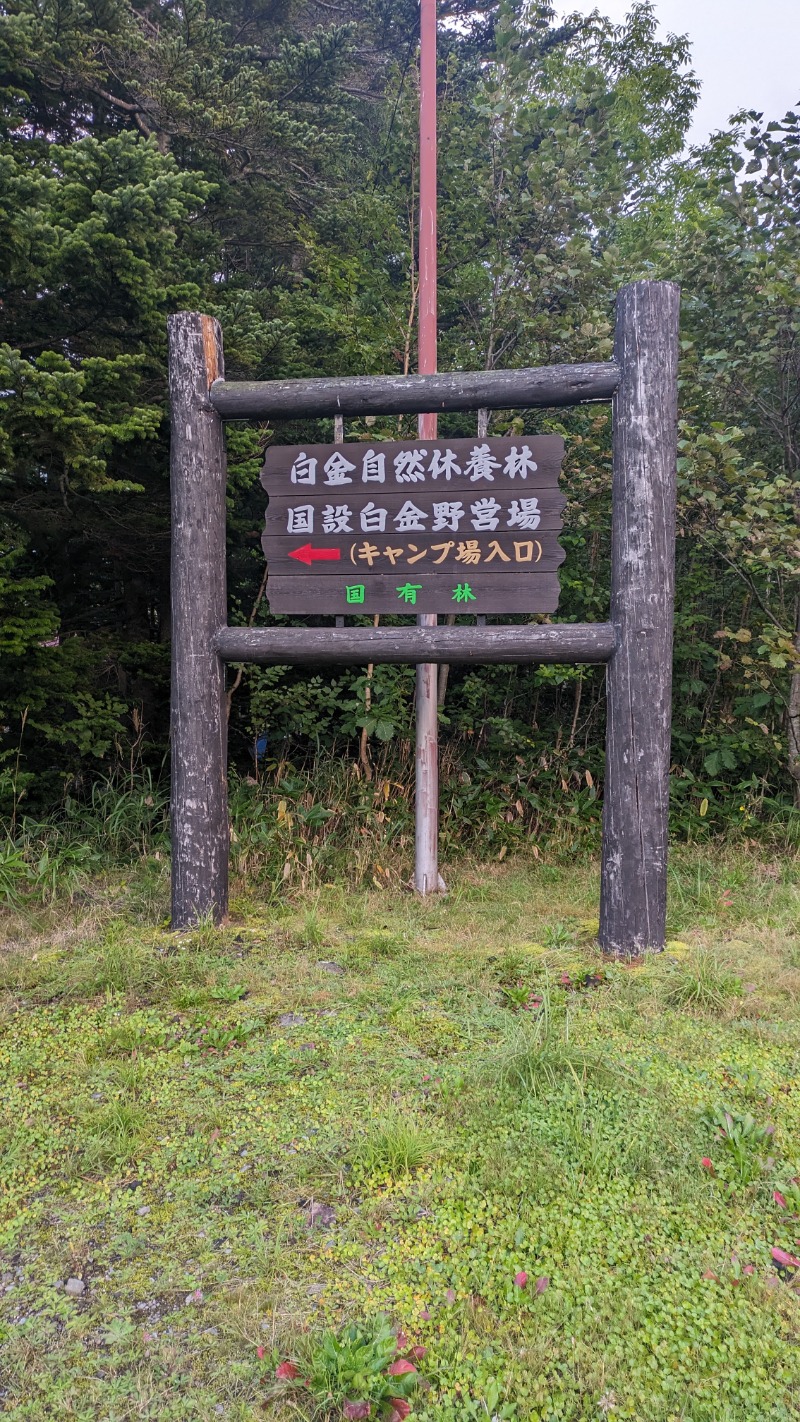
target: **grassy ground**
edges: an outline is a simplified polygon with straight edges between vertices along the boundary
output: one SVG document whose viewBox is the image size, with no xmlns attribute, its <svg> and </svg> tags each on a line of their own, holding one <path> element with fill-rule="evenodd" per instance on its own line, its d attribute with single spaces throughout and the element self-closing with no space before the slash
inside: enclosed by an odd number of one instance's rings
<svg viewBox="0 0 800 1422">
<path fill-rule="evenodd" d="M 800 1416 L 800 1291 L 771 1250 L 798 1251 L 800 1154 L 800 892 L 796 861 L 708 849 L 676 852 L 671 873 L 671 952 L 640 967 L 603 965 L 592 947 L 597 898 L 596 865 L 519 862 L 461 870 L 441 903 L 330 886 L 283 906 L 238 899 L 231 927 L 178 939 L 163 928 L 163 865 L 150 864 L 126 884 L 106 880 L 76 905 L 5 917 L 0 1026 L 2 1217 L 0 1224 L 0 1409 L 12 1419 L 282 1419 L 343 1414 L 324 1403 L 326 1388 L 343 1400 L 320 1337 L 383 1314 L 406 1332 L 428 1387 L 415 1395 L 412 1416 L 421 1419 L 679 1419 L 759 1422 Z M 316 1391 L 274 1384 L 274 1366 L 289 1357 L 314 1374 Z"/>
</svg>

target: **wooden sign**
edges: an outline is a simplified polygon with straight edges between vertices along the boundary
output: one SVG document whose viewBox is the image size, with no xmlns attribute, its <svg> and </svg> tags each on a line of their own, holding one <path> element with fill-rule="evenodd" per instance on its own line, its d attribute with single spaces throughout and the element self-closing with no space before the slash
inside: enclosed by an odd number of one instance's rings
<svg viewBox="0 0 800 1422">
<path fill-rule="evenodd" d="M 565 499 L 557 486 L 565 445 L 558 435 L 474 440 L 385 442 L 271 447 L 260 478 L 270 497 L 262 543 L 269 567 L 267 592 L 272 612 L 294 614 L 468 612 L 479 613 L 554 612 L 560 596 L 557 571 L 565 555 L 558 541 Z"/>
</svg>

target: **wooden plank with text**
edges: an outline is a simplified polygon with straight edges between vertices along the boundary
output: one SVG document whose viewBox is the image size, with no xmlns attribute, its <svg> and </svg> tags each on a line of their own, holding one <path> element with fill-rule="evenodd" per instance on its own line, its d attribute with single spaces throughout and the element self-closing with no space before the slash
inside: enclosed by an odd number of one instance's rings
<svg viewBox="0 0 800 1422">
<path fill-rule="evenodd" d="M 565 499 L 557 486 L 565 445 L 558 435 L 486 439 L 356 443 L 341 445 L 276 446 L 268 450 L 261 478 L 270 499 L 262 542 L 270 570 L 267 590 L 271 611 L 290 614 L 393 613 L 426 612 L 553 613 L 559 596 L 557 570 L 566 555 L 558 542 Z"/>
</svg>

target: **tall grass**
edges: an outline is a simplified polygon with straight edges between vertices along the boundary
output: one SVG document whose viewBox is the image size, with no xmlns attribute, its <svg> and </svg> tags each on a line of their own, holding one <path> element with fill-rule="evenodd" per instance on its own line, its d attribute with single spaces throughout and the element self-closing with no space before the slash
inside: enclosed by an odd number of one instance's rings
<svg viewBox="0 0 800 1422">
<path fill-rule="evenodd" d="M 690 958 L 667 966 L 661 983 L 661 1000 L 668 1006 L 718 1013 L 723 1012 L 730 1000 L 742 996 L 742 980 L 712 949 L 697 950 Z"/>
<path fill-rule="evenodd" d="M 414 1173 L 428 1163 L 432 1153 L 432 1144 L 429 1134 L 416 1119 L 394 1111 L 376 1122 L 362 1139 L 358 1141 L 352 1152 L 352 1163 L 366 1175 L 380 1175 L 395 1179 Z"/>
<path fill-rule="evenodd" d="M 59 812 L 42 821 L 26 815 L 10 823 L 0 843 L 0 904 L 15 907 L 31 897 L 45 904 L 59 898 L 72 899 L 91 878 L 117 865 L 135 863 L 167 849 L 167 788 L 155 784 L 148 769 L 137 777 L 120 782 L 112 777 L 95 782 L 87 802 L 68 796 Z"/>
<path fill-rule="evenodd" d="M 366 773 L 362 763 L 331 752 L 320 752 L 301 770 L 284 761 L 272 764 L 258 779 L 230 777 L 231 863 L 234 881 L 257 888 L 268 899 L 321 886 L 335 878 L 388 891 L 401 886 L 410 876 L 413 859 L 413 759 L 393 744 L 383 748 Z M 76 897 L 93 879 L 105 872 L 169 858 L 167 787 L 146 771 L 96 781 L 86 799 L 67 797 L 58 812 L 44 819 L 14 815 L 0 838 L 0 905 L 16 907 L 33 900 L 45 904 Z M 571 779 L 547 779 L 532 788 L 512 773 L 500 779 L 483 762 L 472 778 L 461 769 L 450 746 L 443 751 L 440 818 L 442 855 L 451 861 L 471 853 L 490 863 L 517 849 L 546 853 L 551 863 L 574 855 L 579 848 L 592 853 L 599 847 L 600 802 Z M 708 867 L 697 865 L 695 874 L 683 869 L 671 876 L 672 905 L 680 918 L 715 911 L 719 889 Z M 765 840 L 791 848 L 794 830 L 786 819 L 764 827 Z M 149 896 L 152 914 L 164 903 L 157 887 Z"/>
<path fill-rule="evenodd" d="M 571 1039 L 569 1012 L 555 1013 L 550 991 L 546 987 L 541 991 L 542 1003 L 535 1015 L 516 1018 L 499 1042 L 495 1043 L 482 1064 L 480 1073 L 485 1086 L 532 1097 L 546 1095 L 564 1082 L 578 1084 L 590 1079 L 600 1084 L 610 1085 L 619 1078 L 611 1072 L 598 1054 L 583 1049 Z"/>
</svg>

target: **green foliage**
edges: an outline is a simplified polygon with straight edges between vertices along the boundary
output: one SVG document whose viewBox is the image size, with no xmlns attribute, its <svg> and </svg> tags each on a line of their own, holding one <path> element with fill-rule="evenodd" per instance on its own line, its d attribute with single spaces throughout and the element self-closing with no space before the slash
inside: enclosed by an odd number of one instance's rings
<svg viewBox="0 0 800 1422">
<path fill-rule="evenodd" d="M 377 1122 L 364 1138 L 356 1143 L 353 1153 L 353 1163 L 356 1170 L 367 1176 L 396 1180 L 420 1170 L 430 1159 L 431 1143 L 428 1134 L 418 1121 L 395 1112 Z"/>
<path fill-rule="evenodd" d="M 221 1053 L 231 1046 L 242 1046 L 258 1029 L 258 1022 L 239 1022 L 229 1028 L 209 1023 L 201 1019 L 191 1026 L 191 1040 L 185 1048 L 189 1055 L 202 1055 L 208 1053 Z"/>
<path fill-rule="evenodd" d="M 118 779 L 97 780 L 92 786 L 89 806 L 68 796 L 60 813 L 43 822 L 24 815 L 16 825 L 20 798 L 16 774 L 7 773 L 8 801 L 12 808 L 11 827 L 0 846 L 0 904 L 14 902 L 26 892 L 51 903 L 57 897 L 74 899 L 91 874 L 106 866 L 159 852 L 158 845 L 164 842 L 166 799 L 165 790 L 155 787 L 148 771 L 121 784 Z M 0 776 L 0 795 L 5 787 Z"/>
<path fill-rule="evenodd" d="M 774 1127 L 758 1125 L 751 1113 L 741 1113 L 721 1105 L 717 1105 L 703 1116 L 703 1124 L 713 1131 L 717 1147 L 715 1164 L 719 1174 L 733 1186 L 747 1186 L 760 1177 L 764 1169 L 764 1157 L 766 1153 L 774 1151 Z"/>
<path fill-rule="evenodd" d="M 51 579 L 46 576 L 30 577 L 14 570 L 24 557 L 24 548 L 11 546 L 0 553 L 0 651 L 11 656 L 19 657 L 49 639 L 53 639 L 57 630 L 57 612 L 42 595 L 52 586 Z M 0 537 L 4 545 L 11 536 L 10 527 L 0 529 Z"/>
<path fill-rule="evenodd" d="M 370 1416 L 374 1407 L 378 1416 L 390 1414 L 392 1398 L 409 1398 L 418 1387 L 418 1376 L 415 1369 L 397 1376 L 390 1376 L 387 1371 L 395 1359 L 398 1349 L 397 1334 L 387 1317 L 379 1315 L 373 1322 L 349 1323 L 338 1332 L 326 1331 L 308 1347 L 309 1374 L 308 1383 L 311 1391 L 328 1415 L 349 1417 Z M 359 1403 L 371 1403 L 370 1411 L 356 1411 Z"/>
<path fill-rule="evenodd" d="M 293 1 L 254 12 L 239 0 L 172 7 L 13 0 L 0 34 L 0 222 L 4 324 L 0 388 L 0 774 L 20 755 L 9 800 L 42 817 L 71 796 L 88 802 L 94 783 L 143 765 L 156 778 L 168 746 L 168 471 L 164 318 L 174 309 L 206 309 L 223 322 L 228 372 L 258 378 L 411 370 L 415 366 L 416 4 L 358 0 L 313 14 Z M 674 826 L 693 837 L 735 824 L 750 835 L 786 812 L 800 768 L 787 713 L 797 662 L 795 597 L 798 412 L 788 393 L 797 382 L 797 121 L 747 116 L 688 159 L 681 150 L 696 91 L 682 37 L 659 38 L 652 6 L 635 2 L 621 27 L 597 14 L 556 24 L 549 7 L 497 0 L 440 29 L 440 365 L 457 370 L 607 358 L 611 347 L 614 291 L 631 276 L 676 276 L 684 290 L 673 792 Z M 443 785 L 450 820 L 497 854 L 561 819 L 592 842 L 602 793 L 603 677 L 597 669 L 453 668 L 442 717 Z M 327 784 L 329 759 L 357 760 L 367 784 L 348 788 L 357 815 L 377 814 L 368 780 L 408 783 L 414 672 L 400 667 L 337 671 L 247 668 L 232 701 L 230 754 L 240 774 L 253 769 L 253 740 L 268 732 L 267 777 Z M 568 503 L 561 615 L 591 621 L 608 614 L 610 429 L 608 412 L 593 407 L 566 413 L 492 412 L 492 431 L 564 433 Z M 265 441 L 331 437 L 329 422 L 305 422 L 276 431 L 237 426 L 228 429 L 231 621 L 271 619 L 265 601 L 253 613 L 262 572 L 255 534 L 264 513 L 257 473 Z M 239 819 L 237 854 L 276 889 L 287 863 L 293 883 L 306 879 L 312 816 L 335 811 L 319 793 L 313 805 L 289 804 L 290 826 L 253 812 Z M 412 433 L 412 421 L 348 422 L 347 435 L 378 439 Z M 385 809 L 394 845 L 406 834 L 407 818 Z M 470 417 L 444 419 L 445 433 L 470 434 Z"/>
<path fill-rule="evenodd" d="M 82 1151 L 86 1169 L 100 1171 L 118 1169 L 134 1161 L 142 1146 L 142 1134 L 145 1123 L 145 1114 L 141 1107 L 122 1101 L 97 1107 L 86 1115 L 82 1123 Z"/>
<path fill-rule="evenodd" d="M 597 1054 L 588 1052 L 571 1040 L 569 1015 L 555 1009 L 550 989 L 545 985 L 535 1012 L 527 1019 L 520 1018 L 503 1040 L 495 1044 L 484 1068 L 485 1079 L 500 1088 L 531 1097 L 545 1096 L 565 1082 L 578 1085 L 585 1080 L 608 1081 L 614 1075 Z"/>
<path fill-rule="evenodd" d="M 693 1008 L 714 1013 L 723 1012 L 733 998 L 740 997 L 742 992 L 742 979 L 714 952 L 705 950 L 696 952 L 688 960 L 671 963 L 663 979 L 662 996 L 665 1004 L 682 1008 Z"/>
<path fill-rule="evenodd" d="M 386 1372 L 397 1358 L 413 1359 L 422 1381 L 407 1397 L 418 1422 L 502 1417 L 504 1422 L 588 1422 L 595 1417 L 790 1422 L 799 1381 L 797 1351 L 785 1345 L 795 1303 L 791 1271 L 777 1274 L 772 1249 L 795 1252 L 800 1102 L 796 1099 L 798 881 L 795 859 L 774 860 L 744 848 L 678 847 L 672 860 L 670 916 L 677 936 L 723 959 L 753 989 L 746 1018 L 663 1009 L 660 956 L 648 967 L 609 966 L 603 991 L 569 991 L 598 958 L 575 943 L 596 908 L 597 864 L 584 857 L 461 862 L 443 903 L 422 904 L 405 891 L 337 883 L 304 894 L 291 884 L 278 900 L 235 886 L 235 926 L 168 933 L 163 899 L 142 917 L 142 883 L 161 873 L 163 861 L 106 868 L 76 899 L 3 910 L 0 989 L 0 1242 L 7 1279 L 0 1300 L 4 1414 L 14 1422 L 72 1414 L 103 1417 L 133 1408 L 147 1422 L 263 1412 L 342 1422 L 345 1404 L 406 1395 L 417 1375 Z M 548 1014 L 511 1014 L 498 1003 L 498 977 L 509 972 L 547 990 Z M 320 973 L 318 948 L 303 946 L 310 914 L 332 959 L 361 942 L 401 944 L 397 951 L 354 954 L 344 975 Z M 529 942 L 550 926 L 576 925 L 571 943 L 544 949 Z M 392 1140 L 371 1171 L 360 1164 L 357 1147 L 384 1134 Z M 447 1021 L 456 1035 L 443 1058 L 425 1026 Z M 188 1051 L 204 1024 L 218 1032 L 219 1049 Z M 85 1284 L 79 1299 L 63 1288 L 75 1276 Z M 274 1375 L 289 1360 L 297 1375 Z"/>
</svg>

